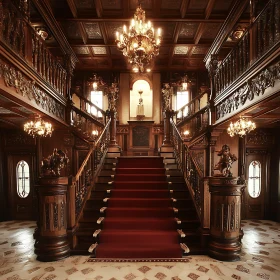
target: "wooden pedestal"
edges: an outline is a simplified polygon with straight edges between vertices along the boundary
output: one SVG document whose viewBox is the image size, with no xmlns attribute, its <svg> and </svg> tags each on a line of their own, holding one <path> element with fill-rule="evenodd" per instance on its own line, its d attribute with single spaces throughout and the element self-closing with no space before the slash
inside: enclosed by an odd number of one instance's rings
<svg viewBox="0 0 280 280">
<path fill-rule="evenodd" d="M 60 177 L 56 178 L 40 178 L 37 187 L 39 203 L 39 214 L 38 227 L 35 236 L 36 241 L 35 244 L 35 252 L 37 255 L 37 259 L 41 261 L 56 261 L 64 258 L 70 256 L 70 249 L 67 237 L 67 195 L 68 177 Z"/>
<path fill-rule="evenodd" d="M 241 206 L 241 196 L 245 186 L 238 184 L 238 178 L 218 177 L 209 177 L 209 183 L 210 187 L 209 190 L 211 194 L 211 208 L 210 231 L 209 256 L 222 261 L 235 261 L 240 259 L 241 245 L 240 238 Z"/>
</svg>

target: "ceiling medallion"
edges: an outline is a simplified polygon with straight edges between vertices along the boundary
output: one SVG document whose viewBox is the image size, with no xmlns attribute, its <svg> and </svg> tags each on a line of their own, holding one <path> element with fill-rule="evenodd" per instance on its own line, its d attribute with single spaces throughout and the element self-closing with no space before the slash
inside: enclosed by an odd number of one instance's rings
<svg viewBox="0 0 280 280">
<path fill-rule="evenodd" d="M 159 54 L 159 46 L 161 42 L 161 29 L 159 28 L 155 31 L 150 21 L 146 22 L 145 11 L 141 8 L 141 4 L 139 4 L 134 15 L 134 16 L 128 29 L 126 25 L 123 26 L 123 33 L 116 32 L 116 41 L 118 49 L 122 52 L 124 56 L 128 58 L 128 62 L 132 65 L 133 72 L 151 72 L 150 64 L 153 58 Z"/>
<path fill-rule="evenodd" d="M 51 136 L 53 131 L 53 129 L 52 124 L 43 120 L 42 120 L 40 116 L 36 117 L 35 118 L 35 119 L 25 123 L 24 126 L 24 131 L 28 133 L 29 135 L 33 137 L 33 138 L 37 136 L 42 137 Z"/>
<path fill-rule="evenodd" d="M 234 123 L 231 122 L 228 128 L 227 129 L 228 134 L 232 137 L 236 135 L 237 135 L 240 137 L 242 137 L 247 134 L 251 131 L 255 129 L 256 127 L 255 123 L 250 120 L 245 119 L 241 116 L 239 120 Z"/>
</svg>

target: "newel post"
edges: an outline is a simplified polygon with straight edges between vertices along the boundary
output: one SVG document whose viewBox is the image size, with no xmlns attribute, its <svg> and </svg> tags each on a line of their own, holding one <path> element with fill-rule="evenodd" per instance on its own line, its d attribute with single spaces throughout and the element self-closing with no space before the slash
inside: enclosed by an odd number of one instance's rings
<svg viewBox="0 0 280 280">
<path fill-rule="evenodd" d="M 40 178 L 37 187 L 39 211 L 38 227 L 36 231 L 35 240 L 36 238 L 35 247 L 35 253 L 39 261 L 56 261 L 64 258 L 70 256 L 70 248 L 67 236 L 67 199 L 68 177 L 46 177 Z"/>
<path fill-rule="evenodd" d="M 209 256 L 222 261 L 235 261 L 240 259 L 241 247 L 240 235 L 241 229 L 241 197 L 246 184 L 239 183 L 239 178 L 235 177 L 228 178 L 226 177 L 209 177 L 209 183 L 210 187 L 209 190 L 211 194 L 210 235 L 209 252 Z"/>
<path fill-rule="evenodd" d="M 117 143 L 116 139 L 116 135 L 117 111 L 117 103 L 119 96 L 119 91 L 118 84 L 115 82 L 114 81 L 105 91 L 105 95 L 107 95 L 108 99 L 108 106 L 109 104 L 108 111 L 109 113 L 111 118 L 110 131 L 110 142 L 109 146 L 112 147 L 118 146 Z"/>
<path fill-rule="evenodd" d="M 163 96 L 162 105 L 162 109 L 164 116 L 164 138 L 162 147 L 163 146 L 172 146 L 170 136 L 170 126 L 171 128 L 170 119 L 174 113 L 175 112 L 171 110 L 171 97 L 173 93 L 173 90 L 171 86 L 167 83 L 166 82 L 163 86 L 162 91 L 162 98 Z"/>
</svg>

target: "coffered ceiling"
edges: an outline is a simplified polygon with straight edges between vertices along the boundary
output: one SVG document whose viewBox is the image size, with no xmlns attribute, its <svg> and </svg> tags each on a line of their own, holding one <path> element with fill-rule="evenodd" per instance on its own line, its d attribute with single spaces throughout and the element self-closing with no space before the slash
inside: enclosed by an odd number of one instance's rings
<svg viewBox="0 0 280 280">
<path fill-rule="evenodd" d="M 152 22 L 155 28 L 161 27 L 163 37 L 159 55 L 153 62 L 153 71 L 182 71 L 205 70 L 205 64 L 203 60 L 234 4 L 237 0 L 141 0 L 141 6 L 146 12 L 146 18 Z M 46 2 L 54 17 L 78 59 L 76 69 L 101 70 L 130 71 L 130 66 L 116 46 L 115 39 L 115 31 L 121 31 L 124 24 L 128 26 L 138 5 L 138 0 L 50 0 Z M 232 34 L 236 29 L 245 29 L 249 23 L 249 9 L 248 7 L 238 20 L 220 52 L 220 57 L 223 58 L 237 41 Z M 34 0 L 31 9 L 31 22 L 36 29 L 46 25 L 37 9 L 39 0 Z M 47 29 L 49 36 L 46 41 L 50 49 L 57 55 L 61 55 L 56 38 L 52 35 L 52 31 Z"/>
</svg>

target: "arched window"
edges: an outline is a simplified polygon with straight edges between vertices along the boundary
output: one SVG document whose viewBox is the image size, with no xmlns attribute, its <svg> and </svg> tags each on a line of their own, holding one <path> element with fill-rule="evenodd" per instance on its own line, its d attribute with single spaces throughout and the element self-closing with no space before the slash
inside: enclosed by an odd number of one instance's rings
<svg viewBox="0 0 280 280">
<path fill-rule="evenodd" d="M 259 161 L 252 161 L 249 166 L 248 186 L 248 191 L 249 195 L 253 198 L 255 198 L 259 197 L 261 190 L 261 165 Z"/>
<path fill-rule="evenodd" d="M 30 176 L 29 167 L 28 163 L 22 160 L 18 162 L 16 169 L 17 187 L 17 192 L 18 196 L 22 198 L 26 198 L 29 194 L 30 192 Z"/>
<path fill-rule="evenodd" d="M 177 92 L 176 105 L 176 110 L 178 110 L 180 109 L 188 103 L 189 103 L 189 92 L 187 91 L 179 91 Z M 182 113 L 181 110 L 176 117 L 181 118 L 183 113 L 183 117 L 187 116 L 188 114 L 188 107 L 186 107 Z"/>
</svg>

